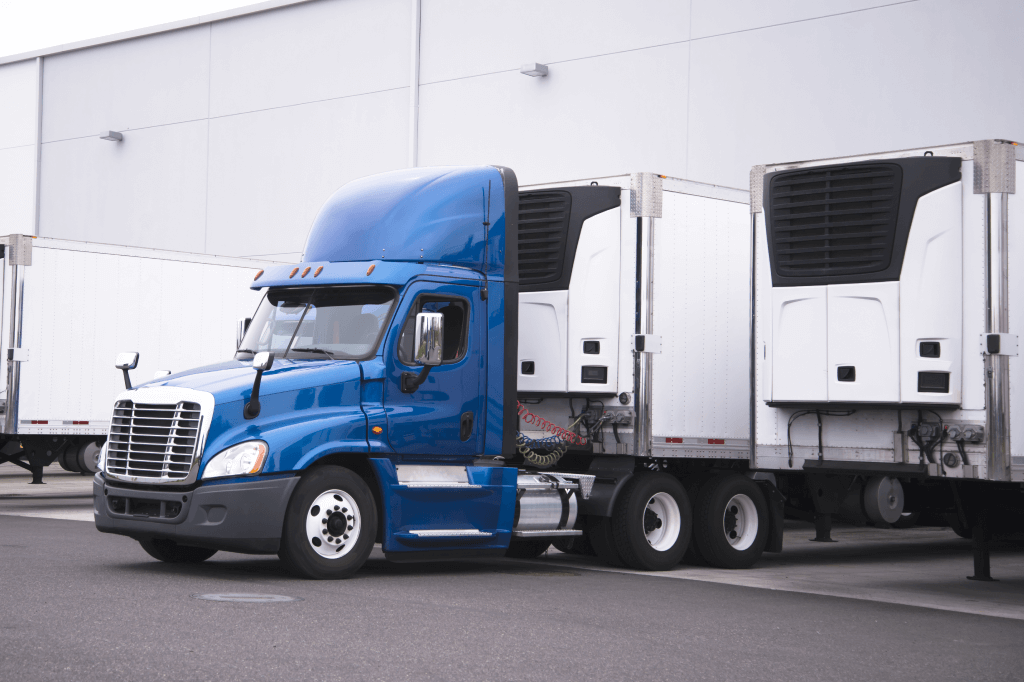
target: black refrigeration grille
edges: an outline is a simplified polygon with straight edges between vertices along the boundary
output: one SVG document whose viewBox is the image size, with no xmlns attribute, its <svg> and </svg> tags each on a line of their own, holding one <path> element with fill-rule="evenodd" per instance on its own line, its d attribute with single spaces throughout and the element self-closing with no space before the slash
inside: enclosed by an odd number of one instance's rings
<svg viewBox="0 0 1024 682">
<path fill-rule="evenodd" d="M 768 214 L 773 266 L 777 275 L 785 277 L 825 277 L 876 273 L 888 269 L 893 254 L 903 170 L 896 164 L 868 164 L 858 163 L 815 168 L 779 173 L 770 182 Z"/>
<path fill-rule="evenodd" d="M 542 284 L 556 282 L 561 278 L 569 228 L 571 205 L 571 195 L 564 191 L 529 191 L 519 195 L 518 249 L 520 285 Z"/>
</svg>

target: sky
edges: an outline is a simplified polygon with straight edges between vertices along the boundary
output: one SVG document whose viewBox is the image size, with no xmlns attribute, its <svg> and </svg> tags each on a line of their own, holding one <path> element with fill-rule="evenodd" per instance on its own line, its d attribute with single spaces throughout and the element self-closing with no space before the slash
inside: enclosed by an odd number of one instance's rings
<svg viewBox="0 0 1024 682">
<path fill-rule="evenodd" d="M 6 56 L 67 43 L 103 36 L 254 4 L 261 0 L 0 0 L 0 56 Z"/>
</svg>

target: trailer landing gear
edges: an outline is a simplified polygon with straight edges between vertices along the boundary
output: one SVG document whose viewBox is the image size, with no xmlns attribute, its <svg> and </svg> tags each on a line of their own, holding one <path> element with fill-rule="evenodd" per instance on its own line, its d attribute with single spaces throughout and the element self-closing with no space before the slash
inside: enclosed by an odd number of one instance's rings
<svg viewBox="0 0 1024 682">
<path fill-rule="evenodd" d="M 827 513 L 816 513 L 814 517 L 815 530 L 816 536 L 809 541 L 830 543 L 838 541 L 831 538 L 830 534 L 832 525 L 832 521 L 831 514 Z"/>
<path fill-rule="evenodd" d="M 977 516 L 971 535 L 973 551 L 974 575 L 966 578 L 970 580 L 989 582 L 995 582 L 990 573 L 990 552 L 989 543 L 991 535 L 987 511 L 982 511 Z"/>
</svg>

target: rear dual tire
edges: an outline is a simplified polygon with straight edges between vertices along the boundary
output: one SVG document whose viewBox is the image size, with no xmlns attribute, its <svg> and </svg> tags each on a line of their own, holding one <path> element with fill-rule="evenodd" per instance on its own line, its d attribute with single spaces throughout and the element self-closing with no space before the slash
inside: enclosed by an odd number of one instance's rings
<svg viewBox="0 0 1024 682">
<path fill-rule="evenodd" d="M 749 568 L 760 558 L 768 539 L 768 510 L 766 501 L 757 483 L 742 475 L 727 475 L 709 479 L 700 489 L 694 511 L 694 542 L 701 559 L 714 567 L 732 569 Z"/>
<path fill-rule="evenodd" d="M 636 475 L 627 483 L 616 501 L 611 518 L 599 517 L 592 519 L 589 530 L 589 540 L 596 554 L 603 562 L 612 566 L 627 566 L 638 570 L 657 571 L 673 569 L 680 562 L 690 541 L 692 524 L 691 507 L 686 491 L 676 478 L 665 473 L 643 472 Z"/>
</svg>

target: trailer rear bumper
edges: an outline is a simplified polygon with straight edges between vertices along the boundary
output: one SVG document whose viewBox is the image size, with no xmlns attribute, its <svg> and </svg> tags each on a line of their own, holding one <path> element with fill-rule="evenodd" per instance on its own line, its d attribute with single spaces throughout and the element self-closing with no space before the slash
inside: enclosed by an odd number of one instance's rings
<svg viewBox="0 0 1024 682">
<path fill-rule="evenodd" d="M 102 532 L 125 535 L 136 539 L 157 538 L 170 539 L 183 545 L 254 554 L 270 554 L 278 552 L 287 503 L 298 480 L 296 476 L 200 486 L 192 490 L 140 490 L 121 486 L 105 480 L 98 473 L 94 478 L 94 509 L 97 529 Z"/>
</svg>

